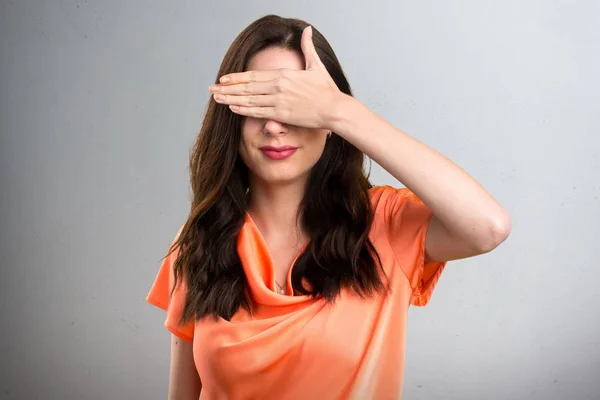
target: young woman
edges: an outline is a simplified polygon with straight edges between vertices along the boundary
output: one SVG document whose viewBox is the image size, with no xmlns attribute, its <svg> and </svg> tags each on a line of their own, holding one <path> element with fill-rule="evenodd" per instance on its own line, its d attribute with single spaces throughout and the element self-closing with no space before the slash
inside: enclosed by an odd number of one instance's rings
<svg viewBox="0 0 600 400">
<path fill-rule="evenodd" d="M 338 60 L 325 37 L 302 21 L 270 15 L 253 22 L 236 38 L 224 58 L 215 83 L 209 89 L 212 95 L 190 162 L 192 197 L 190 216 L 181 227 L 146 299 L 167 312 L 165 327 L 172 333 L 169 399 L 400 399 L 402 391 L 408 305 L 426 306 L 447 261 L 469 257 L 491 251 L 507 238 L 510 228 L 509 214 L 473 178 L 440 154 L 383 120 L 353 97 Z M 407 187 L 371 186 L 362 166 L 365 153 Z"/>
</svg>

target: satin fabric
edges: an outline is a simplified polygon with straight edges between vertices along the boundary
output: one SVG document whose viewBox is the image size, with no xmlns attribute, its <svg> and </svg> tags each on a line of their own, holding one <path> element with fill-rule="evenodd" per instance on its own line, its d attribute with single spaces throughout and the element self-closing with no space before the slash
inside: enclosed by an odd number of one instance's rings
<svg viewBox="0 0 600 400">
<path fill-rule="evenodd" d="M 251 217 L 247 214 L 237 242 L 237 250 L 245 272 L 253 304 L 250 312 L 239 310 L 230 321 L 208 317 L 182 326 L 178 324 L 185 297 L 185 284 L 177 288 L 171 298 L 170 291 L 173 284 L 173 263 L 177 256 L 176 251 L 164 260 L 146 300 L 167 312 L 165 327 L 174 334 L 185 340 L 193 341 L 194 360 L 203 386 L 199 399 L 401 399 L 403 386 L 407 313 L 409 305 L 426 306 L 446 263 L 424 263 L 425 237 L 431 212 L 416 196 L 406 189 L 396 189 L 389 186 L 379 186 L 370 190 L 375 218 L 369 235 L 379 254 L 391 286 L 391 293 L 363 299 L 349 289 L 344 289 L 333 305 L 322 299 L 312 299 L 307 296 L 292 296 L 291 268 L 287 277 L 287 295 L 276 294 L 273 264 L 265 241 Z"/>
</svg>

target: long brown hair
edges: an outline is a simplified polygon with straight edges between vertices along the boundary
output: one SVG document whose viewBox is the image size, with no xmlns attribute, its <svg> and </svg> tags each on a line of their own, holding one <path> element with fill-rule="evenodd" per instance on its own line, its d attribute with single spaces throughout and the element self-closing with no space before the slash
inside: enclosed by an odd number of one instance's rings
<svg viewBox="0 0 600 400">
<path fill-rule="evenodd" d="M 182 322 L 211 315 L 229 320 L 240 307 L 250 309 L 251 303 L 246 290 L 246 278 L 237 251 L 237 237 L 244 223 L 247 203 L 245 194 L 248 187 L 248 169 L 238 155 L 242 117 L 230 111 L 227 106 L 209 100 L 201 130 L 191 152 L 190 167 L 192 197 L 190 214 L 171 250 L 180 249 L 174 268 L 175 282 L 185 281 L 187 289 Z M 378 254 L 368 237 L 373 217 L 368 191 L 372 187 L 363 169 L 364 154 L 350 143 L 334 133 L 327 142 L 322 156 L 311 171 L 300 207 L 301 223 L 311 240 L 293 268 L 292 283 L 295 292 L 334 301 L 343 286 L 352 287 L 361 297 L 370 296 L 385 289 L 380 273 L 382 269 Z M 253 55 L 267 48 L 278 47 L 296 51 L 302 58 L 301 43 L 302 30 L 309 24 L 300 20 L 268 15 L 253 22 L 238 35 L 225 55 L 215 81 L 225 74 L 244 71 Z M 318 54 L 332 78 L 342 92 L 352 95 L 350 86 L 332 48 L 320 32 L 313 27 L 313 41 Z M 310 289 L 303 287 L 303 278 L 310 282 Z"/>
</svg>

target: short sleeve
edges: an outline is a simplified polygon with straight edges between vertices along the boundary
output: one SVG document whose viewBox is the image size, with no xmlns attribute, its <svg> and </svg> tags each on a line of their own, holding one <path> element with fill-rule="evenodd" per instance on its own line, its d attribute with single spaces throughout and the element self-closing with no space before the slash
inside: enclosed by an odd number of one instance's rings
<svg viewBox="0 0 600 400">
<path fill-rule="evenodd" d="M 424 306 L 428 304 L 434 289 L 446 265 L 446 262 L 425 262 L 425 242 L 430 220 L 432 216 L 432 212 L 416 195 L 406 188 L 397 189 L 390 186 L 383 186 L 376 189 L 378 200 L 376 210 L 384 221 L 384 226 L 394 257 L 408 279 L 412 290 L 410 304 L 416 306 Z"/>
<path fill-rule="evenodd" d="M 179 249 L 176 249 L 163 259 L 156 277 L 146 298 L 147 302 L 167 312 L 164 327 L 175 335 L 187 341 L 193 341 L 195 321 L 191 321 L 183 325 L 179 324 L 185 303 L 186 289 L 185 282 L 179 281 L 175 290 L 171 296 L 171 290 L 174 284 L 174 264 L 179 254 Z M 181 227 L 171 245 L 173 245 L 181 233 Z"/>
</svg>

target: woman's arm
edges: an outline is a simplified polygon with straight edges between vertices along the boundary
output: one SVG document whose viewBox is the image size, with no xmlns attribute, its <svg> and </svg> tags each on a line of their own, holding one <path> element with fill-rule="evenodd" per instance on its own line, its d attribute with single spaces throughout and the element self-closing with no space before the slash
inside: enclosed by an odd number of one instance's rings
<svg viewBox="0 0 600 400">
<path fill-rule="evenodd" d="M 343 93 L 339 90 L 321 61 L 314 47 L 311 28 L 307 26 L 302 35 L 302 49 L 306 62 L 306 70 L 249 71 L 225 75 L 219 79 L 221 83 L 210 87 L 216 102 L 229 105 L 232 111 L 238 114 L 257 118 L 268 119 L 299 126 L 330 129 L 350 142 L 370 157 L 416 194 L 433 212 L 426 239 L 426 260 L 431 261 L 445 261 L 473 256 L 490 251 L 507 238 L 510 230 L 510 219 L 507 212 L 469 175 L 442 155 L 399 130 L 374 113 L 354 98 Z"/>
<path fill-rule="evenodd" d="M 340 93 L 339 99 L 331 114 L 330 129 L 350 142 L 366 154 L 418 196 L 433 212 L 426 240 L 426 253 L 428 261 L 444 261 L 468 257 L 491 251 L 506 239 L 510 231 L 510 219 L 507 212 L 483 187 L 464 171 L 444 156 L 396 128 L 377 115 L 353 97 Z"/>
<path fill-rule="evenodd" d="M 174 335 L 171 335 L 171 355 L 170 374 L 168 400 L 196 400 L 199 398 L 202 385 L 195 366 L 193 358 L 193 344 Z"/>
</svg>

